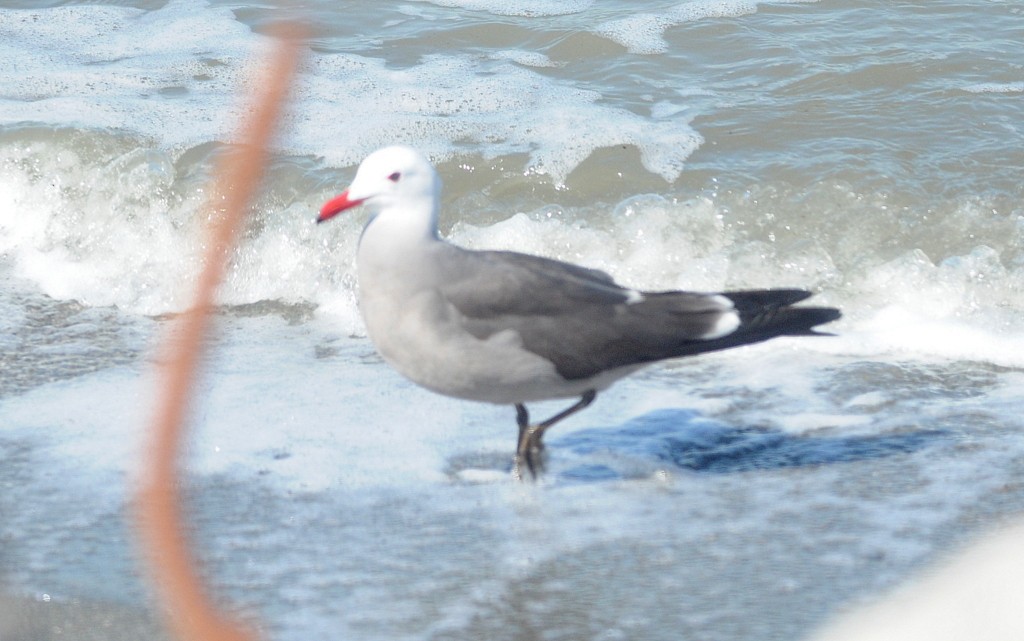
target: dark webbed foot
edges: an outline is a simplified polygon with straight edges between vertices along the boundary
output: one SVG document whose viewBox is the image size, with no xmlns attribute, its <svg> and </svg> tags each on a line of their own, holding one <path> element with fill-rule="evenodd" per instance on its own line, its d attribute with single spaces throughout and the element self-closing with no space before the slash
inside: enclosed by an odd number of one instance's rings
<svg viewBox="0 0 1024 641">
<path fill-rule="evenodd" d="M 518 480 L 524 480 L 523 471 L 524 466 L 532 480 L 536 480 L 544 471 L 544 446 L 542 440 L 545 431 L 556 423 L 583 409 L 593 402 L 597 393 L 593 390 L 588 390 L 575 404 L 546 420 L 535 425 L 530 425 L 528 411 L 523 404 L 516 404 L 517 422 L 519 433 L 516 456 L 513 463 L 512 474 Z"/>
</svg>

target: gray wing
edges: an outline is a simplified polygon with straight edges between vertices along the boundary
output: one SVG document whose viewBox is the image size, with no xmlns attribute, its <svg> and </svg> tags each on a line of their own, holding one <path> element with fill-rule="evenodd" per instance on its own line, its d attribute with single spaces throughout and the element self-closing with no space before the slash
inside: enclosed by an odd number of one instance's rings
<svg viewBox="0 0 1024 641">
<path fill-rule="evenodd" d="M 604 272 L 546 258 L 507 251 L 471 251 L 452 246 L 455 251 L 445 257 L 442 292 L 464 315 L 481 319 L 509 314 L 518 316 L 559 315 L 568 312 L 580 304 L 623 304 L 629 299 L 631 292 L 615 283 L 611 277 Z"/>
<path fill-rule="evenodd" d="M 526 349 L 551 361 L 561 375 L 568 379 L 587 378 L 611 368 L 648 362 L 678 354 L 682 344 L 708 343 L 708 336 L 716 334 L 723 315 L 735 313 L 731 301 L 721 296 L 685 292 L 641 293 L 618 286 L 607 273 L 549 259 L 511 252 L 475 252 L 451 246 L 455 251 L 445 258 L 440 288 L 443 295 L 462 315 L 464 329 L 481 339 L 507 329 L 517 331 Z"/>
</svg>

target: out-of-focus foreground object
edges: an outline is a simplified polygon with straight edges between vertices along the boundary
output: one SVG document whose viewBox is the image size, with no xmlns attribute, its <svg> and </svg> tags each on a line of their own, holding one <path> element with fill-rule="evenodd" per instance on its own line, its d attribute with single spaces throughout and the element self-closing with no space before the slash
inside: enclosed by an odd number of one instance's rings
<svg viewBox="0 0 1024 641">
<path fill-rule="evenodd" d="M 981 540 L 919 579 L 901 587 L 877 603 L 851 611 L 813 636 L 812 641 L 1006 641 L 1024 640 L 1024 610 L 1020 603 L 1024 588 L 1024 523 L 1019 523 Z"/>
<path fill-rule="evenodd" d="M 302 40 L 300 27 L 291 25 L 275 29 L 278 45 L 260 68 L 265 70 L 248 116 L 239 133 L 244 152 L 223 157 L 213 176 L 215 187 L 209 206 L 211 213 L 210 239 L 192 307 L 178 318 L 162 349 L 159 396 L 151 430 L 151 441 L 142 470 L 143 477 L 136 499 L 138 534 L 150 577 L 163 606 L 171 632 L 183 641 L 219 641 L 251 639 L 255 636 L 216 610 L 200 579 L 188 543 L 179 493 L 178 459 L 184 434 L 185 414 L 209 324 L 209 314 L 231 250 L 249 204 L 266 166 L 268 147 L 280 117 L 299 58 Z"/>
</svg>

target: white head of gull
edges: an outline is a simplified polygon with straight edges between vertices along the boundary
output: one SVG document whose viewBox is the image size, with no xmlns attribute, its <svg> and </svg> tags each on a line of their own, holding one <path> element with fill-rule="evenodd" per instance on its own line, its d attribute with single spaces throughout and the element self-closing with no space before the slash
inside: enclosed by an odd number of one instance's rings
<svg viewBox="0 0 1024 641">
<path fill-rule="evenodd" d="M 437 230 L 441 181 L 428 160 L 414 148 L 393 145 L 374 152 L 362 162 L 349 189 L 324 205 L 317 220 L 321 223 L 350 208 L 363 204 L 372 212 L 360 239 L 357 258 L 359 305 L 370 337 L 385 360 L 409 379 L 435 392 L 464 399 L 515 405 L 519 430 L 513 473 L 521 479 L 523 467 L 535 478 L 542 468 L 543 433 L 554 424 L 585 407 L 615 381 L 655 361 L 728 348 L 784 336 L 817 335 L 813 327 L 838 319 L 841 313 L 833 308 L 792 306 L 811 295 L 807 290 L 789 289 L 707 293 L 678 291 L 646 292 L 620 286 L 604 272 L 546 258 L 513 252 L 466 250 L 441 239 Z M 572 406 L 544 421 L 531 425 L 525 403 L 558 398 L 579 398 Z"/>
</svg>

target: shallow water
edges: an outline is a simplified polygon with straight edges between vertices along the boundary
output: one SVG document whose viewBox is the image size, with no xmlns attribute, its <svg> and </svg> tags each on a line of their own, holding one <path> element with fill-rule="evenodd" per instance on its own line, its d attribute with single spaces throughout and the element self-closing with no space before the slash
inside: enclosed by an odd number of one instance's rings
<svg viewBox="0 0 1024 641">
<path fill-rule="evenodd" d="M 187 477 L 199 548 L 214 584 L 273 638 L 793 639 L 805 636 L 851 601 L 873 595 L 937 556 L 1022 509 L 1024 350 L 1024 211 L 1021 197 L 1024 12 L 1012 3 L 943 0 L 917 5 L 882 2 L 522 2 L 501 5 L 456 2 L 322 3 L 306 8 L 317 28 L 274 161 L 223 290 L 216 341 L 195 407 Z M 0 577 L 5 591 L 44 605 L 146 614 L 149 607 L 124 513 L 153 393 L 154 345 L 186 303 L 201 251 L 210 166 L 230 145 L 241 105 L 233 90 L 254 83 L 250 57 L 265 49 L 265 24 L 288 12 L 277 6 L 173 1 L 94 6 L 10 2 L 0 13 L 0 236 Z M 513 484 L 507 473 L 514 437 L 512 408 L 463 403 L 419 390 L 385 366 L 366 339 L 355 303 L 354 251 L 362 221 L 359 214 L 315 226 L 318 205 L 344 187 L 364 154 L 396 140 L 422 148 L 436 161 L 445 181 L 443 232 L 460 245 L 516 249 L 586 263 L 637 287 L 703 289 L 800 285 L 845 312 L 833 338 L 788 340 L 652 367 L 618 384 L 549 436 L 549 475 L 538 487 Z M 127 639 L 134 627 L 98 617 L 71 624 Z"/>
</svg>

